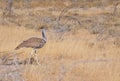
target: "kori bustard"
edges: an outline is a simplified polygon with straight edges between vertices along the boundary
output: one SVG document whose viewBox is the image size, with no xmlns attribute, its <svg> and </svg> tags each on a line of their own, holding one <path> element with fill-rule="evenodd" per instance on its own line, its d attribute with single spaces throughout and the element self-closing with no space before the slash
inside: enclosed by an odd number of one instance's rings
<svg viewBox="0 0 120 81">
<path fill-rule="evenodd" d="M 45 28 L 43 27 L 41 27 L 42 31 L 42 38 L 34 37 L 32 37 L 24 41 L 18 45 L 15 49 L 16 50 L 17 50 L 24 47 L 27 48 L 33 48 L 33 51 L 30 55 L 28 63 L 30 63 L 31 58 L 33 54 L 33 52 L 34 52 L 34 53 L 36 57 L 37 64 L 39 64 L 37 55 L 36 50 L 42 48 L 45 44 L 47 39 L 46 36 Z"/>
</svg>

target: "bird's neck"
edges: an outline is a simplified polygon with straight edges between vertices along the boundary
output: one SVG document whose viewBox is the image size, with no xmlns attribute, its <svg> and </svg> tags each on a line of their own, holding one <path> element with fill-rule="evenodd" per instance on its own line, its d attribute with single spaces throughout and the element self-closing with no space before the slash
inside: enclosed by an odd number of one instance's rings
<svg viewBox="0 0 120 81">
<path fill-rule="evenodd" d="M 42 29 L 42 37 L 46 42 L 47 40 L 45 29 Z"/>
</svg>

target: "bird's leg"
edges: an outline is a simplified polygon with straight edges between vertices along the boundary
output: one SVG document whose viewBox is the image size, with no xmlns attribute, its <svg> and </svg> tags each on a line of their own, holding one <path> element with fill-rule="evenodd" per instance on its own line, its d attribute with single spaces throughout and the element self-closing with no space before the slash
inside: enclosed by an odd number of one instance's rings
<svg viewBox="0 0 120 81">
<path fill-rule="evenodd" d="M 14 56 L 14 60 L 13 60 L 15 65 L 18 66 L 18 59 L 15 51 Z"/>
<path fill-rule="evenodd" d="M 33 55 L 33 51 L 31 51 L 30 56 L 28 62 L 28 64 L 30 64 L 32 55 Z"/>
<path fill-rule="evenodd" d="M 37 53 L 36 52 L 36 48 L 34 51 L 36 60 L 38 65 L 40 65 L 38 59 Z"/>
</svg>

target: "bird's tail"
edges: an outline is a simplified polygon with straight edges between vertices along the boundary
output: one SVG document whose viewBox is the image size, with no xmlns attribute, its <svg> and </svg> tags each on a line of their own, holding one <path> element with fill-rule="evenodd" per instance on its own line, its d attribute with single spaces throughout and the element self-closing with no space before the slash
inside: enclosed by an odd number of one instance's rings
<svg viewBox="0 0 120 81">
<path fill-rule="evenodd" d="M 21 44 L 19 45 L 14 49 L 17 50 L 19 49 L 23 46 Z"/>
<path fill-rule="evenodd" d="M 15 49 L 16 50 L 20 49 L 21 48 L 17 46 Z"/>
</svg>

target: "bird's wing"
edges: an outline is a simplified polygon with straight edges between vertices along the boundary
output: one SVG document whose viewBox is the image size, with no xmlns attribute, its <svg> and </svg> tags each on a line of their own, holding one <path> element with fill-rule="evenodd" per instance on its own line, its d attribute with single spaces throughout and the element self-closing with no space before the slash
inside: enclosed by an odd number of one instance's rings
<svg viewBox="0 0 120 81">
<path fill-rule="evenodd" d="M 42 39 L 40 38 L 29 38 L 29 39 L 22 42 L 22 44 L 26 47 L 33 47 L 39 44 L 40 42 L 41 44 Z"/>
<path fill-rule="evenodd" d="M 44 43 L 44 40 L 40 38 L 37 38 L 34 37 L 30 38 L 24 41 L 14 49 L 18 49 L 22 47 L 30 47 L 34 48 L 37 47 L 43 43 Z"/>
</svg>

